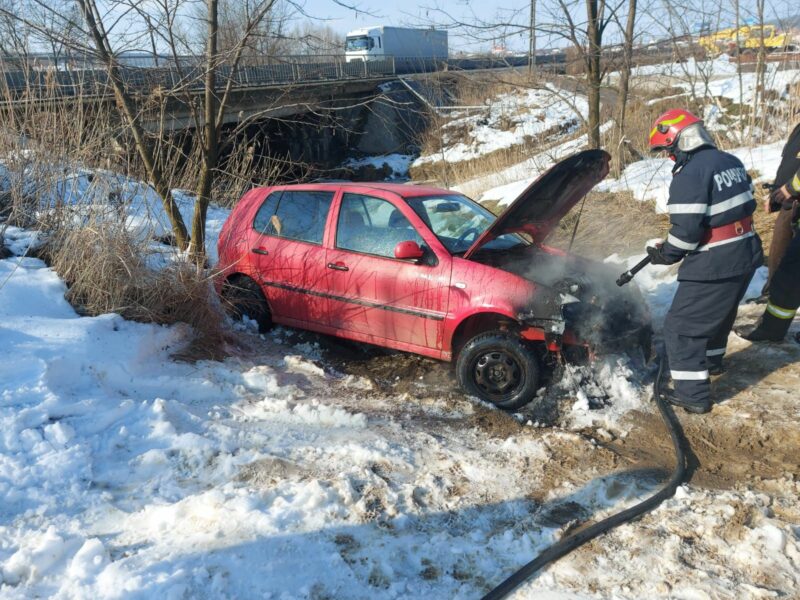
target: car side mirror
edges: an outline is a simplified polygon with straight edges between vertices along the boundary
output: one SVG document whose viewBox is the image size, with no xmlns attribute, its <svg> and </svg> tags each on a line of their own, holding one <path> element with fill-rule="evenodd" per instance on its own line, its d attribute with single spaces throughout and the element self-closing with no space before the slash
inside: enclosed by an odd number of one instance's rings
<svg viewBox="0 0 800 600">
<path fill-rule="evenodd" d="M 424 254 L 424 250 L 414 241 L 409 240 L 407 241 L 402 241 L 397 244 L 394 251 L 395 258 L 403 260 L 418 260 L 422 258 Z"/>
</svg>

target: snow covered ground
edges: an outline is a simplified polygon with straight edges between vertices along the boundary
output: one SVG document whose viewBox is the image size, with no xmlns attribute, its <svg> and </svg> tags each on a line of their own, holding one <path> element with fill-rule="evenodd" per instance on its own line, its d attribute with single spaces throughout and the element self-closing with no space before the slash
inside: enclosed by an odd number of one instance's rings
<svg viewBox="0 0 800 600">
<path fill-rule="evenodd" d="M 637 500 L 656 484 L 649 476 L 613 475 L 614 463 L 590 440 L 571 432 L 592 426 L 605 435 L 625 437 L 630 411 L 648 410 L 648 394 L 624 363 L 608 362 L 598 377 L 612 397 L 612 406 L 592 411 L 579 388 L 562 428 L 539 428 L 524 414 L 506 424 L 503 436 L 481 423 L 506 416 L 464 398 L 435 392 L 417 398 L 378 391 L 368 378 L 344 374 L 325 360 L 316 341 L 297 343 L 282 329 L 263 339 L 243 326 L 241 332 L 258 350 L 227 362 L 176 363 L 169 358 L 188 338 L 185 328 L 130 323 L 115 315 L 80 318 L 64 300 L 64 283 L 37 258 L 0 260 L 0 340 L 6 359 L 0 367 L 0 597 L 124 598 L 407 598 L 475 598 L 553 541 L 578 518 L 601 517 Z M 748 574 L 768 574 L 774 590 L 797 590 L 799 553 L 797 531 L 769 513 L 770 498 L 750 491 L 715 492 L 688 487 L 642 522 L 625 526 L 585 558 L 568 557 L 518 592 L 516 598 L 644 598 L 771 597 L 762 585 L 749 582 Z M 675 280 L 668 268 L 644 272 L 639 279 L 656 313 L 662 315 Z M 686 575 L 686 536 L 696 536 L 717 552 L 703 570 Z M 732 514 L 754 513 L 744 531 L 724 529 Z M 574 371 L 560 386 L 579 386 L 580 374 Z M 564 460 L 580 456 L 580 468 Z"/>
<path fill-rule="evenodd" d="M 535 508 L 526 495 L 533 489 L 522 473 L 529 460 L 548 460 L 547 438 L 486 440 L 474 431 L 448 431 L 447 421 L 475 411 L 468 401 L 455 411 L 440 401 L 428 410 L 445 425 L 436 434 L 380 408 L 403 399 L 387 398 L 375 403 L 370 382 L 337 373 L 314 360 L 315 348 L 282 346 L 279 333 L 265 342 L 258 364 L 232 359 L 225 363 L 180 364 L 168 358 L 186 339 L 185 329 L 130 323 L 115 315 L 79 318 L 64 299 L 64 283 L 38 259 L 18 258 L 0 261 L 0 340 L 7 358 L 0 366 L 3 385 L 0 406 L 0 596 L 11 598 L 52 595 L 73 598 L 124 597 L 475 597 L 476 575 L 494 579 L 498 562 L 513 563 L 519 554 L 532 555 L 554 539 L 558 525 L 513 528 Z M 579 492 L 598 510 L 642 493 L 641 484 L 630 480 L 610 500 L 600 481 Z M 463 499 L 457 488 L 465 477 L 478 489 Z"/>
</svg>

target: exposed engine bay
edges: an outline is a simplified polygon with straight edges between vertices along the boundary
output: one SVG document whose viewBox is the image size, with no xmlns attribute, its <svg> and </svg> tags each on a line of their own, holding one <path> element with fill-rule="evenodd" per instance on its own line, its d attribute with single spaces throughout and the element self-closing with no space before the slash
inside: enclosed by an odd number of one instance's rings
<svg viewBox="0 0 800 600">
<path fill-rule="evenodd" d="M 537 292 L 531 300 L 531 304 L 518 314 L 519 321 L 544 330 L 548 337 L 567 343 L 572 340 L 585 345 L 594 353 L 608 353 L 625 351 L 636 347 L 642 349 L 645 359 L 649 358 L 652 333 L 650 313 L 642 295 L 635 286 L 619 287 L 615 284 L 616 272 L 604 264 L 541 247 L 535 244 L 502 251 L 481 250 L 470 258 L 474 260 L 513 273 L 537 284 Z"/>
</svg>

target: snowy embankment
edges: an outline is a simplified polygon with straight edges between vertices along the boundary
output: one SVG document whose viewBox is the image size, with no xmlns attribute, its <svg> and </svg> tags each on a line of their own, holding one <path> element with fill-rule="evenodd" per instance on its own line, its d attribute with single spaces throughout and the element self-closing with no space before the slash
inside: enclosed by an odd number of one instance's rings
<svg viewBox="0 0 800 600">
<path fill-rule="evenodd" d="M 668 159 L 650 159 L 629 164 L 618 180 L 608 180 L 597 186 L 596 190 L 611 192 L 630 191 L 636 199 L 644 201 L 655 201 L 658 212 L 666 212 L 666 208 L 674 163 Z M 739 158 L 754 177 L 754 183 L 771 182 L 780 161 L 784 142 L 777 142 L 766 145 L 733 149 L 728 151 Z"/>
<path fill-rule="evenodd" d="M 455 112 L 449 115 L 449 119 L 441 128 L 441 151 L 419 157 L 411 165 L 416 166 L 443 161 L 451 164 L 476 159 L 496 151 L 531 142 L 556 139 L 574 132 L 579 126 L 578 114 L 586 114 L 588 108 L 584 97 L 569 93 L 548 83 L 544 89 L 522 90 L 502 94 L 495 98 L 487 100 L 486 108 L 478 112 L 467 113 Z"/>
<path fill-rule="evenodd" d="M 759 86 L 758 75 L 754 72 L 738 73 L 737 65 L 725 54 L 714 59 L 699 61 L 692 57 L 685 61 L 635 67 L 631 74 L 634 82 L 656 81 L 662 87 L 670 86 L 684 89 L 684 93 L 652 100 L 651 104 L 666 99 L 678 100 L 688 97 L 713 99 L 722 98 L 745 105 L 752 105 L 756 98 L 756 91 Z M 788 96 L 788 86 L 800 82 L 800 69 L 784 69 L 778 60 L 765 63 L 763 78 L 765 88 L 770 91 L 774 91 L 779 98 Z M 706 119 L 712 119 L 712 127 L 715 123 L 721 106 L 710 102 Z M 610 83 L 614 83 L 618 78 L 618 73 L 611 73 L 609 77 Z"/>
</svg>

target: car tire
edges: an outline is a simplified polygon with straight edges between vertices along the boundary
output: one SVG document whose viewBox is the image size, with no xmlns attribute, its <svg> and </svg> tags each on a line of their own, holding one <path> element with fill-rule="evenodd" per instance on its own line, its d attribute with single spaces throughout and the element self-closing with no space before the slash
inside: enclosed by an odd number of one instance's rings
<svg viewBox="0 0 800 600">
<path fill-rule="evenodd" d="M 515 410 L 525 405 L 535 397 L 540 382 L 541 368 L 536 354 L 517 337 L 503 332 L 493 331 L 475 336 L 466 343 L 458 355 L 456 363 L 456 373 L 459 384 L 466 392 L 491 403 L 505 410 Z"/>
<path fill-rule="evenodd" d="M 269 306 L 261 288 L 256 281 L 246 276 L 239 276 L 225 283 L 222 289 L 222 300 L 229 315 L 235 320 L 241 320 L 244 315 L 257 322 L 259 334 L 267 332 L 272 327 L 272 318 Z"/>
</svg>

